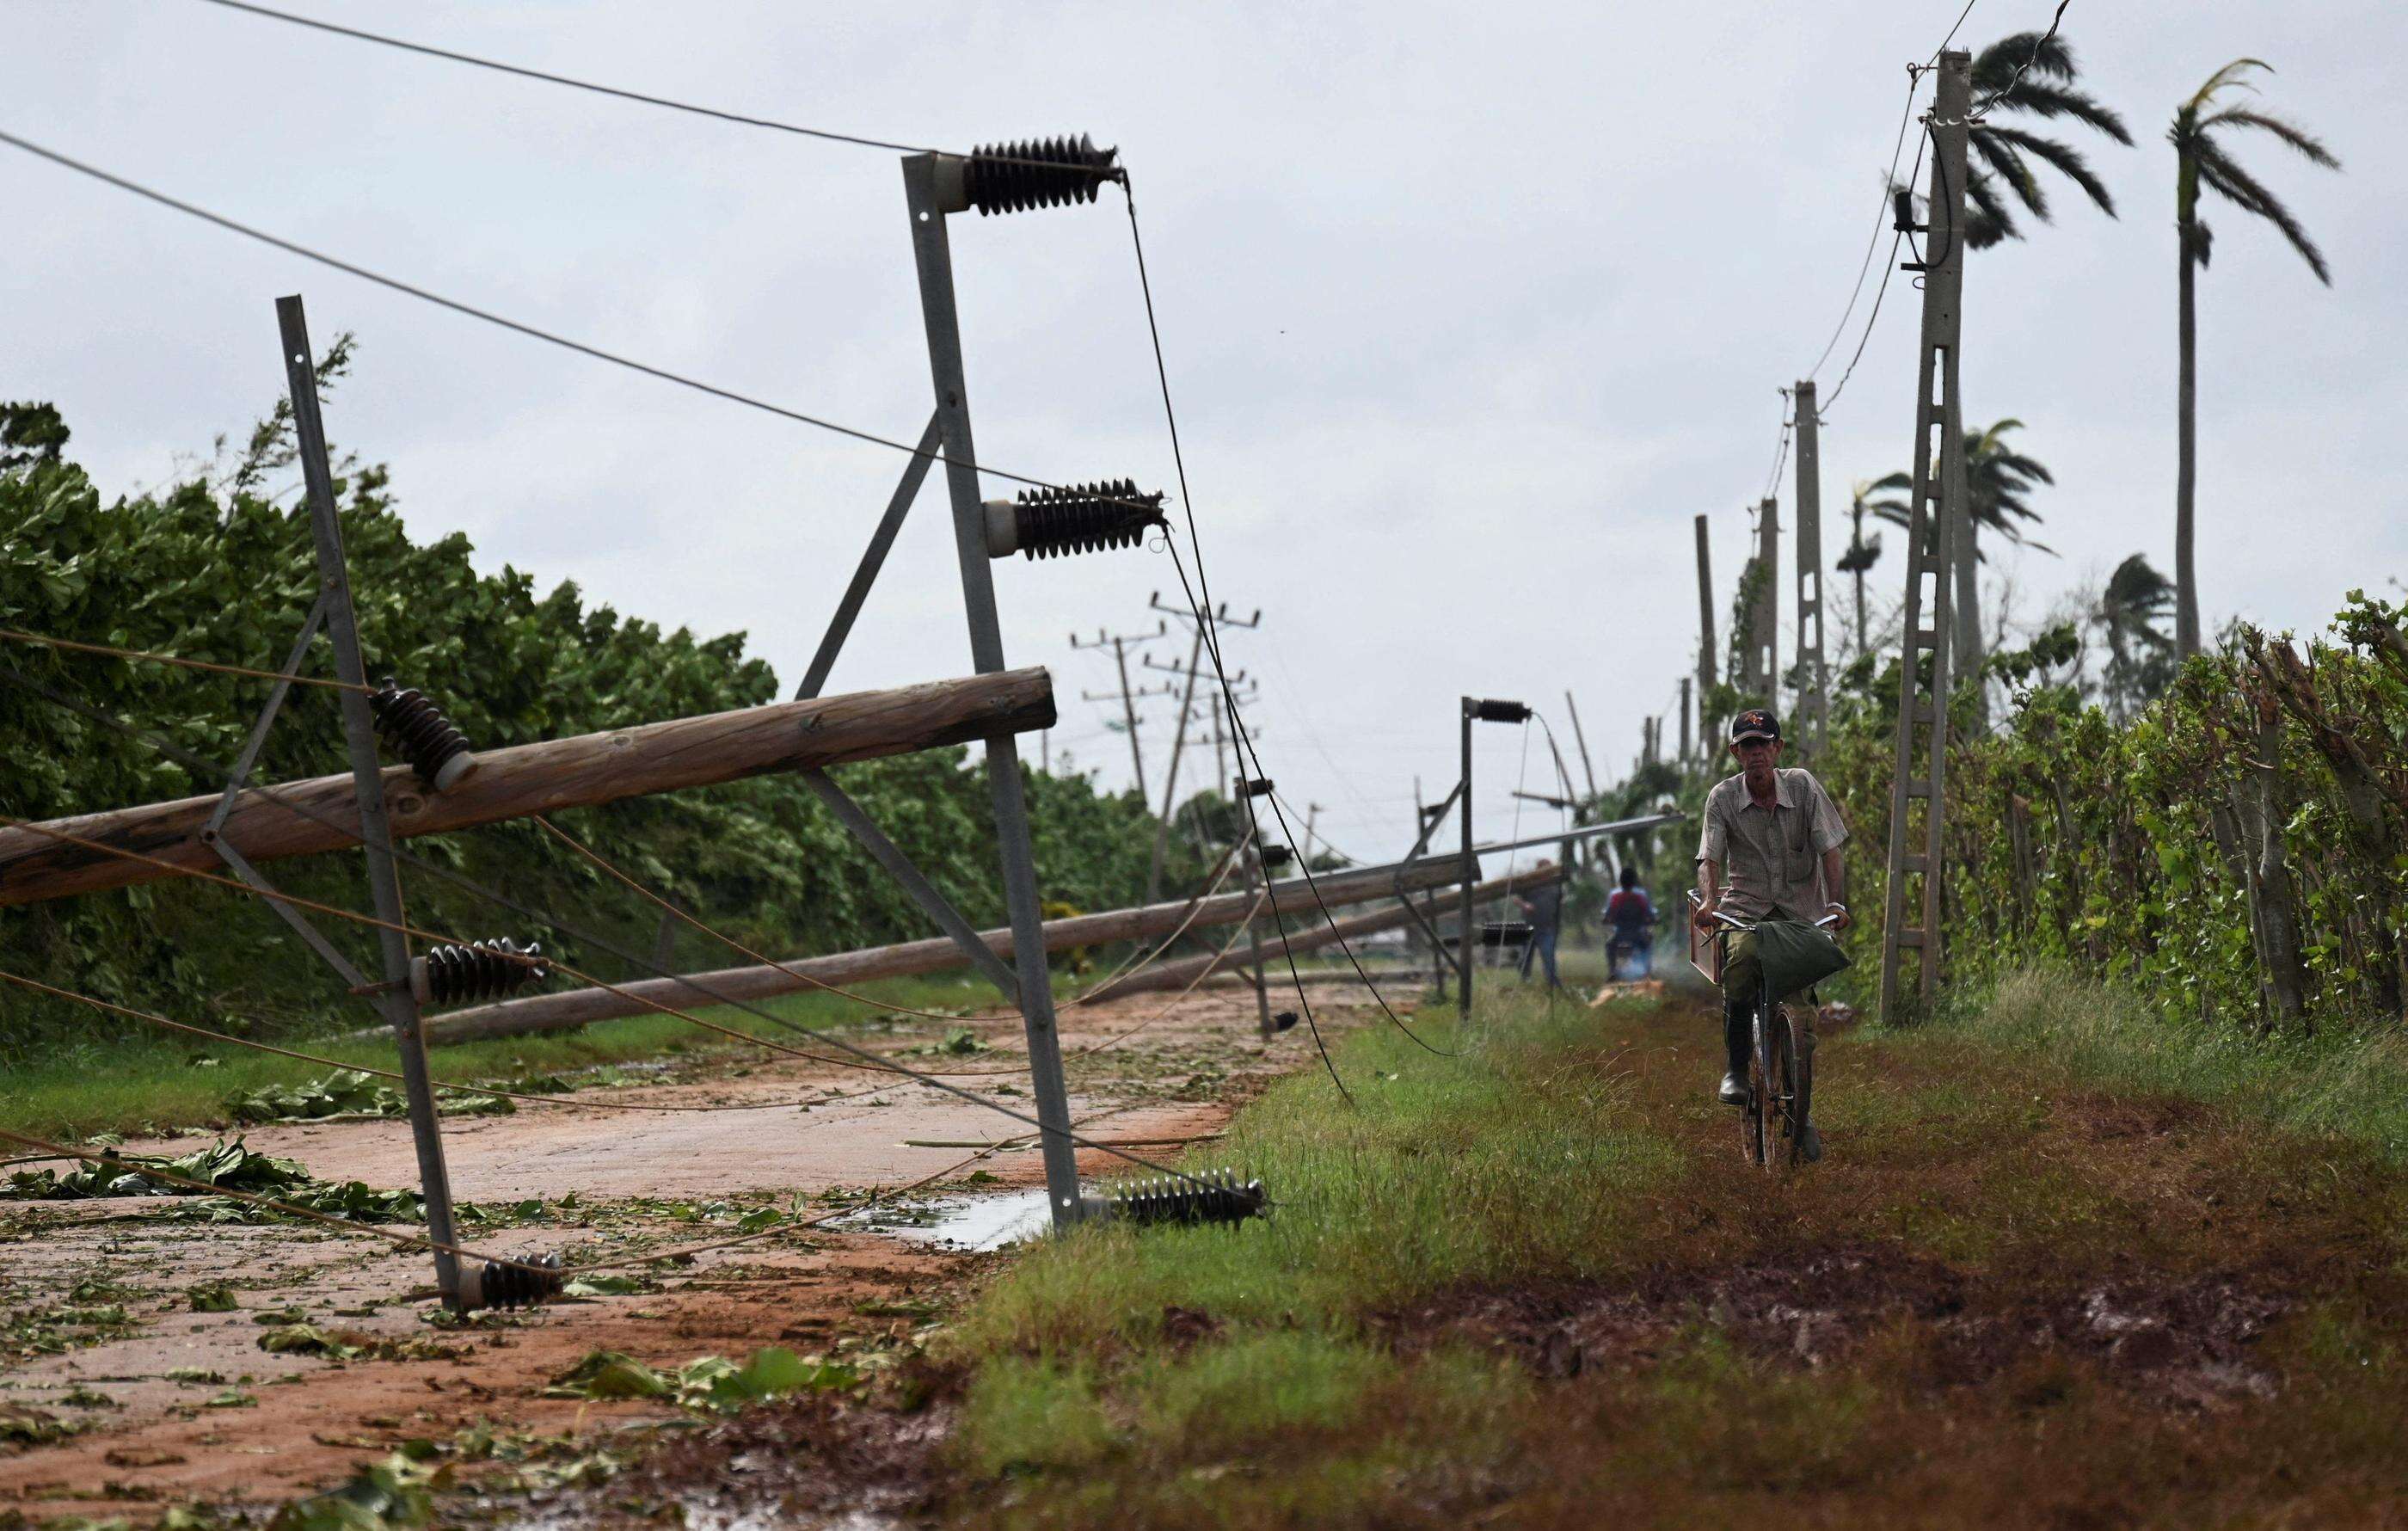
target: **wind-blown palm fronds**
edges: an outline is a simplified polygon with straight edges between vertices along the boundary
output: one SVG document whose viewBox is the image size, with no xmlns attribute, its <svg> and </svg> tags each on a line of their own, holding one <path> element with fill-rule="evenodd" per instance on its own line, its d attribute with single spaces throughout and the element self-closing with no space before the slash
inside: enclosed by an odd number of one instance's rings
<svg viewBox="0 0 2408 1531">
<path fill-rule="evenodd" d="M 2195 551 L 2196 450 L 2196 274 L 2210 264 L 2214 233 L 2199 214 L 2202 191 L 2211 192 L 2250 215 L 2273 224 L 2323 284 L 2330 286 L 2331 273 L 2323 252 L 2287 205 L 2232 156 L 2223 138 L 2242 130 L 2268 133 L 2316 166 L 2337 170 L 2341 164 L 2320 140 L 2288 121 L 2247 105 L 2218 105 L 2228 93 L 2257 93 L 2251 74 L 2272 71 L 2263 61 L 2243 57 L 2224 65 L 2178 108 L 2167 136 L 2177 155 L 2177 213 L 2179 284 L 2178 470 L 2174 577 L 2177 654 L 2186 659 L 2200 651 L 2201 641 Z"/>
</svg>

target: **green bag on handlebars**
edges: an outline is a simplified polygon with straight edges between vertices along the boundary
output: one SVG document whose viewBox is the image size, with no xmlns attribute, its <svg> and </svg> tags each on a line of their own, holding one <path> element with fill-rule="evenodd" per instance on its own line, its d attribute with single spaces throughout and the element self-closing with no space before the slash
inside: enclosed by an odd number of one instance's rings
<svg viewBox="0 0 2408 1531">
<path fill-rule="evenodd" d="M 1785 995 L 1798 993 L 1849 966 L 1851 962 L 1829 932 L 1801 922 L 1768 919 L 1754 925 L 1755 950 L 1771 994 Z"/>
</svg>

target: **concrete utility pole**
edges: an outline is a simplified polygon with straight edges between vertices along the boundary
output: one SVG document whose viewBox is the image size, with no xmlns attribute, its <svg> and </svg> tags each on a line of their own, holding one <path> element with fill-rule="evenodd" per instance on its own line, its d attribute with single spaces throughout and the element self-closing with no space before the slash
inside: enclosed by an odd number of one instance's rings
<svg viewBox="0 0 2408 1531">
<path fill-rule="evenodd" d="M 1157 591 L 1149 595 L 1150 608 L 1180 620 L 1192 629 L 1191 651 L 1182 672 L 1186 678 L 1149 866 L 1147 894 L 1149 903 L 1158 899 L 1169 826 L 1177 808 L 1176 785 L 1198 680 L 1205 625 L 1196 620 L 1196 613 L 1187 607 L 1166 605 Z M 1231 615 L 1225 601 L 1214 609 L 1213 628 L 1254 629 L 1260 626 L 1262 613 L 1258 608 L 1250 619 L 1240 621 Z"/>
<path fill-rule="evenodd" d="M 1819 425 L 1814 381 L 1809 379 L 1797 382 L 1793 393 L 1796 437 L 1796 593 L 1799 619 L 1798 664 L 1801 682 L 1797 713 L 1800 740 L 1810 754 L 1819 756 L 1827 741 L 1828 701 L 1824 640 L 1823 565 L 1820 540 L 1819 467 Z"/>
<path fill-rule="evenodd" d="M 1130 739 L 1135 775 L 1135 787 L 1143 805 L 1146 795 L 1141 756 L 1139 752 L 1139 732 L 1141 722 L 1134 710 L 1138 703 L 1151 697 L 1173 694 L 1174 689 L 1167 684 L 1157 689 L 1140 688 L 1133 691 L 1125 687 L 1117 692 L 1100 693 L 1082 692 L 1082 700 L 1091 703 L 1120 702 L 1124 711 L 1124 728 Z"/>
<path fill-rule="evenodd" d="M 1691 718 L 1691 680 L 1684 677 L 1680 683 L 1680 758 L 1684 764 L 1691 758 L 1692 749 Z"/>
<path fill-rule="evenodd" d="M 996 731 L 1035 732 L 1055 716 L 1051 677 L 1040 667 L 976 676 L 897 689 L 781 703 L 480 751 L 476 773 L 439 792 L 426 791 L 407 766 L 387 767 L 380 778 L 386 834 L 397 840 L 776 773 L 800 772 L 977 740 Z M 348 773 L 247 790 L 220 819 L 222 794 L 110 810 L 57 822 L 56 827 L 100 846 L 140 851 L 139 861 L 64 842 L 32 826 L 0 828 L 0 907 L 151 882 L 190 870 L 214 871 L 222 862 L 210 840 L 233 844 L 251 864 L 354 850 L 362 846 L 359 779 Z"/>
<path fill-rule="evenodd" d="M 1473 779 L 1472 763 L 1472 726 L 1475 721 L 1526 724 L 1532 710 L 1524 704 L 1509 700 L 1474 698 L 1467 695 L 1461 698 L 1460 729 L 1461 768 L 1459 801 L 1461 895 L 1459 900 L 1460 1007 L 1465 1024 L 1470 1021 L 1473 992 L 1473 971 L 1478 933 L 1475 923 L 1477 866 L 1472 826 Z"/>
<path fill-rule="evenodd" d="M 1126 646 L 1132 643 L 1145 643 L 1167 635 L 1167 626 L 1159 622 L 1154 634 L 1109 635 L 1099 629 L 1096 638 L 1082 641 L 1075 633 L 1068 640 L 1073 651 L 1111 648 L 1117 668 L 1120 689 L 1119 694 L 1083 694 L 1083 699 L 1092 702 L 1118 700 L 1123 704 L 1125 726 L 1132 751 L 1133 778 L 1142 804 L 1149 800 L 1140 738 L 1140 723 L 1135 708 L 1137 701 L 1150 694 L 1131 690 L 1126 661 Z"/>
<path fill-rule="evenodd" d="M 1880 1004 L 1883 1022 L 1895 1023 L 1935 999 L 1940 961 L 1952 603 L 1952 565 L 1966 514 L 1966 467 L 1959 390 L 1964 211 L 1971 89 L 1969 53 L 1942 51 L 1929 124 L 1935 146 L 1924 259 L 1908 266 L 1925 276 L 1903 622 L 1901 677 L 1887 851 Z M 1918 956 L 1918 980 L 1912 1003 L 1904 993 L 1900 966 L 1909 949 Z M 1909 924 L 1909 878 L 1921 880 Z M 1911 223 L 1911 208 L 1900 193 L 1900 224 Z"/>
<path fill-rule="evenodd" d="M 1751 609 L 1750 642 L 1747 668 L 1762 704 L 1779 712 L 1780 669 L 1778 659 L 1778 532 L 1777 499 L 1769 496 L 1758 503 L 1756 572 Z"/>
<path fill-rule="evenodd" d="M 285 355 L 297 454 L 301 462 L 321 579 L 319 601 L 339 679 L 349 686 L 339 700 L 351 772 L 351 802 L 366 860 L 373 908 L 383 926 L 378 933 L 384 985 L 372 1002 L 386 1021 L 398 1050 L 421 1183 L 438 1286 L 448 1305 L 456 1309 L 478 1307 L 452 1249 L 457 1238 L 451 1183 L 440 1134 L 439 1107 L 429 1075 L 422 1013 L 411 987 L 411 943 L 400 927 L 407 920 L 396 867 L 374 714 L 366 691 L 366 674 L 321 410 L 321 402 L 302 298 L 297 294 L 277 301 L 280 342 Z M 223 858 L 239 871 L 248 864 L 237 851 Z"/>
<path fill-rule="evenodd" d="M 1700 611 L 1700 635 L 1698 666 L 1698 699 L 1701 708 L 1714 683 L 1716 667 L 1716 649 L 1710 555 L 1708 517 L 1701 513 L 1694 518 Z"/>
<path fill-rule="evenodd" d="M 837 953 L 790 956 L 782 962 L 591 986 L 475 1006 L 426 1023 L 430 1041 L 443 1044 L 564 1029 L 629 1016 L 659 1013 L 659 1006 L 752 1001 L 811 990 L 821 985 L 959 970 L 970 961 L 962 946 L 949 936 Z M 1237 924 L 1254 906 L 1254 893 L 1227 890 L 1213 896 L 1045 921 L 1040 928 L 1048 952 Z M 1453 865 L 1442 859 L 1325 873 L 1317 881 L 1322 897 L 1333 909 L 1453 886 L 1457 878 Z M 998 958 L 1011 955 L 1012 933 L 1006 927 L 975 932 L 976 938 Z M 1309 899 L 1307 883 L 1292 878 L 1274 884 L 1271 894 L 1283 901 Z M 1116 995 L 1133 991 L 1151 969 L 1125 975 L 1096 993 Z"/>
<path fill-rule="evenodd" d="M 1568 690 L 1565 694 L 1568 711 L 1571 721 L 1589 794 L 1593 798 L 1599 793 L 1577 708 L 1571 693 Z"/>
</svg>

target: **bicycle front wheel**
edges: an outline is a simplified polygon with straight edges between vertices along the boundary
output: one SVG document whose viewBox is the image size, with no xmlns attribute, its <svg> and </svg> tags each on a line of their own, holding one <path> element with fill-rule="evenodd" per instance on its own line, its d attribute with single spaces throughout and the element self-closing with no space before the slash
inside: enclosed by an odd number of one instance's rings
<svg viewBox="0 0 2408 1531">
<path fill-rule="evenodd" d="M 1741 1125 L 1744 1151 L 1749 1162 L 1769 1167 L 1772 1141 L 1770 1135 L 1770 1040 L 1765 1007 L 1760 1001 L 1755 1008 L 1751 1027 L 1751 1043 L 1745 1101 L 1742 1106 Z"/>
<path fill-rule="evenodd" d="M 1793 1031 L 1784 1013 L 1775 1006 L 1770 1028 L 1772 1042 L 1770 1058 L 1773 1089 L 1769 1128 L 1773 1134 L 1772 1145 L 1781 1160 L 1793 1166 L 1799 1164 L 1802 1127 L 1798 1112 L 1801 1102 L 1799 1066 Z"/>
</svg>

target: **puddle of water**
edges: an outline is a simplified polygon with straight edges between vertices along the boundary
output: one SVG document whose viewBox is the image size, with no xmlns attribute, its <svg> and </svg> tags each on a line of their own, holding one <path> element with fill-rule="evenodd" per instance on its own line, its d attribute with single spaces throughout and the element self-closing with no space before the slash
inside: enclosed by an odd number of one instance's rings
<svg viewBox="0 0 2408 1531">
<path fill-rule="evenodd" d="M 992 1251 L 1041 1235 L 1050 1229 L 1048 1195 L 1043 1189 L 988 1195 L 947 1197 L 902 1208 L 873 1208 L 840 1221 L 837 1226 L 884 1233 L 906 1240 L 975 1252 Z"/>
</svg>

